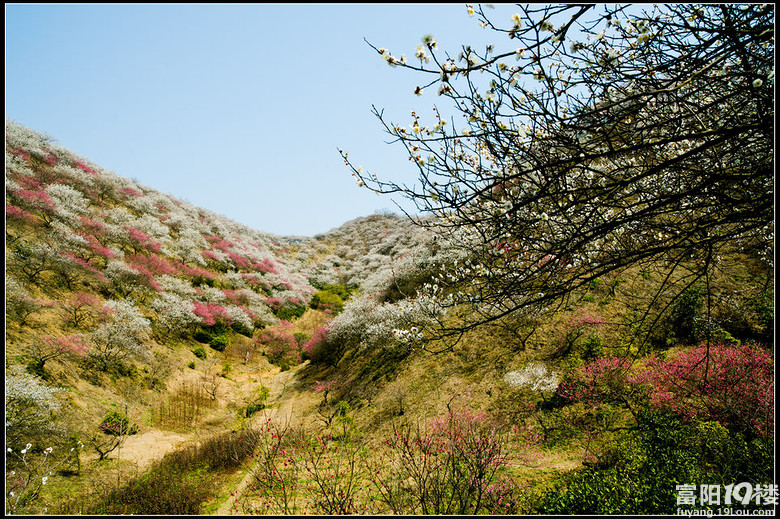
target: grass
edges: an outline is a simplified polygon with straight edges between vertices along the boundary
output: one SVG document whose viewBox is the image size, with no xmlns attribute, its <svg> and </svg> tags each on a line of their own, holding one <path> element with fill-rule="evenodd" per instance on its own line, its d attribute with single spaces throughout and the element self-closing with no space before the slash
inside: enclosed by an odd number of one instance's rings
<svg viewBox="0 0 780 519">
<path fill-rule="evenodd" d="M 257 439 L 255 431 L 245 430 L 240 432 L 229 432 L 209 439 L 200 445 L 192 445 L 169 454 L 153 465 L 148 472 L 127 482 L 124 486 L 106 493 L 93 505 L 89 507 L 89 514 L 152 514 L 157 515 L 200 514 L 205 502 L 215 496 L 215 492 L 224 476 L 237 468 L 252 455 Z"/>
</svg>

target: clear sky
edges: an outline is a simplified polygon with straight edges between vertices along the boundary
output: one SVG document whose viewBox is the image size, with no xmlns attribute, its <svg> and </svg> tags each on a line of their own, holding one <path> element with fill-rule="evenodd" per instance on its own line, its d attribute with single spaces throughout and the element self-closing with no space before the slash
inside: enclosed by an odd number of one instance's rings
<svg viewBox="0 0 780 519">
<path fill-rule="evenodd" d="M 426 117 L 439 99 L 433 91 L 418 97 L 412 91 L 423 80 L 414 72 L 388 66 L 362 39 L 411 59 L 423 35 L 431 33 L 443 48 L 457 55 L 461 44 L 476 44 L 490 35 L 467 15 L 465 4 L 300 4 L 40 5 L 6 4 L 6 117 L 56 139 L 57 143 L 109 170 L 262 231 L 283 235 L 314 235 L 382 209 L 396 209 L 391 200 L 358 187 L 336 149 L 343 148 L 355 163 L 382 177 L 414 182 L 415 172 L 402 146 L 386 144 L 389 138 L 370 111 L 372 103 L 384 109 L 394 123 L 409 125 L 411 109 Z"/>
</svg>

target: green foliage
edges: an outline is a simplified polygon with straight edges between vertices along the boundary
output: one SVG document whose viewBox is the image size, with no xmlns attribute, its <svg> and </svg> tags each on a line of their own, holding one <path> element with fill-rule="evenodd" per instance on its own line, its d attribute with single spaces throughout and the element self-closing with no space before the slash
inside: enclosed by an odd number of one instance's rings
<svg viewBox="0 0 780 519">
<path fill-rule="evenodd" d="M 756 316 L 757 326 L 755 332 L 756 339 L 765 343 L 771 343 L 773 339 L 774 321 L 774 301 L 772 288 L 769 286 L 750 300 L 748 306 Z"/>
<path fill-rule="evenodd" d="M 207 358 L 207 354 L 205 349 L 201 346 L 199 346 L 192 350 L 193 354 L 197 357 L 202 360 L 204 360 Z"/>
<path fill-rule="evenodd" d="M 51 374 L 45 370 L 44 365 L 44 361 L 37 359 L 33 359 L 26 364 L 26 370 L 29 374 L 40 377 L 43 381 L 51 381 Z"/>
<path fill-rule="evenodd" d="M 232 370 L 232 366 L 229 363 L 225 363 L 220 373 L 220 377 L 227 378 L 229 374 Z"/>
<path fill-rule="evenodd" d="M 767 448 L 755 442 L 750 445 L 740 433 L 732 433 L 716 422 L 700 422 L 686 423 L 669 414 L 654 412 L 641 412 L 637 429 L 623 434 L 600 454 L 597 461 L 584 470 L 570 474 L 558 480 L 554 488 L 544 493 L 536 506 L 536 514 L 673 514 L 677 508 L 676 497 L 676 485 L 702 482 L 724 484 L 745 481 L 761 482 L 770 480 L 772 458 L 761 453 Z"/>
<path fill-rule="evenodd" d="M 262 384 L 255 395 L 254 401 L 247 405 L 243 413 L 246 418 L 250 417 L 257 412 L 262 410 L 266 408 L 266 401 L 270 395 L 270 389 Z"/>
<path fill-rule="evenodd" d="M 603 356 L 603 348 L 604 344 L 602 338 L 597 334 L 593 333 L 586 338 L 582 345 L 582 351 L 581 355 L 584 360 L 591 360 Z"/>
<path fill-rule="evenodd" d="M 112 436 L 133 435 L 138 432 L 138 428 L 136 424 L 131 424 L 127 415 L 117 410 L 112 410 L 107 413 L 102 420 L 99 429 L 103 431 L 104 433 Z"/>
<path fill-rule="evenodd" d="M 323 310 L 330 310 L 334 315 L 340 313 L 344 306 L 345 302 L 350 296 L 355 289 L 343 284 L 326 284 L 320 290 L 313 295 L 310 301 L 310 307 L 314 309 Z"/>
<path fill-rule="evenodd" d="M 274 312 L 277 317 L 281 320 L 285 321 L 289 321 L 293 319 L 302 316 L 305 312 L 307 308 L 305 305 L 297 305 L 287 304 L 280 307 Z"/>
<path fill-rule="evenodd" d="M 195 362 L 193 361 L 188 364 L 188 368 L 193 369 L 195 369 Z"/>
<path fill-rule="evenodd" d="M 250 328 L 238 322 L 233 322 L 231 325 L 231 329 L 237 333 L 244 336 L 251 338 L 253 334 L 253 329 Z"/>
<path fill-rule="evenodd" d="M 701 316 L 701 312 L 704 302 L 704 291 L 702 286 L 696 285 L 685 290 L 677 299 L 671 311 L 668 321 L 669 330 L 671 334 L 679 340 L 689 343 L 695 342 L 700 336 L 701 330 L 698 322 Z"/>
<path fill-rule="evenodd" d="M 196 341 L 210 345 L 214 349 L 221 352 L 225 350 L 229 342 L 228 331 L 229 331 L 229 327 L 222 323 L 218 323 L 212 326 L 205 326 L 201 325 L 195 332 L 193 337 Z"/>
</svg>

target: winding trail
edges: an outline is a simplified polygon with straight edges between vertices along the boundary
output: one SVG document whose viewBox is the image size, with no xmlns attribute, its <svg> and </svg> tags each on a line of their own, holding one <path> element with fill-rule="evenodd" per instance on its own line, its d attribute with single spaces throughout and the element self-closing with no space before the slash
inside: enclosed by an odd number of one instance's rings
<svg viewBox="0 0 780 519">
<path fill-rule="evenodd" d="M 268 378 L 261 381 L 269 388 L 271 398 L 269 406 L 252 421 L 264 421 L 269 419 L 278 418 L 283 422 L 292 420 L 296 401 L 299 397 L 290 391 L 290 386 L 299 370 L 309 363 L 307 361 L 287 371 L 274 373 Z M 221 505 L 216 510 L 212 515 L 241 515 L 234 506 L 245 490 L 253 476 L 251 470 L 247 469 L 247 473 Z"/>
</svg>

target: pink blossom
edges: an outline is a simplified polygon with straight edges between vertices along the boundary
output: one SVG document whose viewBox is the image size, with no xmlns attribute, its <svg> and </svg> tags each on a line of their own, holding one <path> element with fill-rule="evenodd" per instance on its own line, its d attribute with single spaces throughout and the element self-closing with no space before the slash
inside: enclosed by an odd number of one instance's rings
<svg viewBox="0 0 780 519">
<path fill-rule="evenodd" d="M 154 275 L 174 275 L 177 273 L 177 269 L 162 257 L 155 255 L 148 255 L 136 254 L 127 256 L 126 260 L 131 266 L 137 270 L 142 269 L 147 273 Z"/>
<path fill-rule="evenodd" d="M 82 162 L 77 160 L 73 162 L 73 165 L 92 175 L 97 176 L 99 175 L 99 173 L 93 169 Z"/>
<path fill-rule="evenodd" d="M 141 192 L 135 189 L 128 187 L 119 190 L 119 192 L 128 196 L 137 197 L 141 197 L 146 196 Z"/>
<path fill-rule="evenodd" d="M 32 214 L 22 209 L 7 203 L 6 208 L 6 217 L 10 219 L 14 219 L 26 221 L 33 223 L 38 221 L 36 217 Z"/>
<path fill-rule="evenodd" d="M 229 257 L 233 262 L 236 267 L 240 269 L 247 269 L 250 267 L 250 263 L 248 259 L 232 251 L 228 251 L 227 253 Z"/>
<path fill-rule="evenodd" d="M 209 260 L 216 261 L 216 262 L 220 261 L 218 256 L 213 251 L 209 250 L 205 250 L 201 252 L 202 257 Z"/>
<path fill-rule="evenodd" d="M 35 191 L 23 189 L 16 192 L 15 193 L 24 203 L 32 208 L 39 210 L 50 211 L 56 210 L 56 207 L 48 194 L 42 190 Z"/>
<path fill-rule="evenodd" d="M 85 215 L 80 215 L 81 228 L 85 231 L 93 234 L 101 235 L 106 233 L 106 227 L 104 223 L 97 220 L 92 219 Z"/>
<path fill-rule="evenodd" d="M 266 258 L 258 262 L 253 262 L 252 267 L 264 273 L 277 274 L 278 272 L 275 267 L 274 262 L 267 258 Z"/>
<path fill-rule="evenodd" d="M 140 246 L 153 252 L 158 253 L 161 251 L 161 245 L 154 240 L 146 233 L 134 227 L 128 226 L 124 228 L 128 233 L 129 238 Z"/>
<path fill-rule="evenodd" d="M 200 318 L 203 323 L 208 326 L 213 326 L 219 322 L 227 324 L 230 324 L 232 321 L 226 309 L 222 306 L 215 303 L 203 303 L 195 301 L 194 303 L 193 313 Z"/>
</svg>

